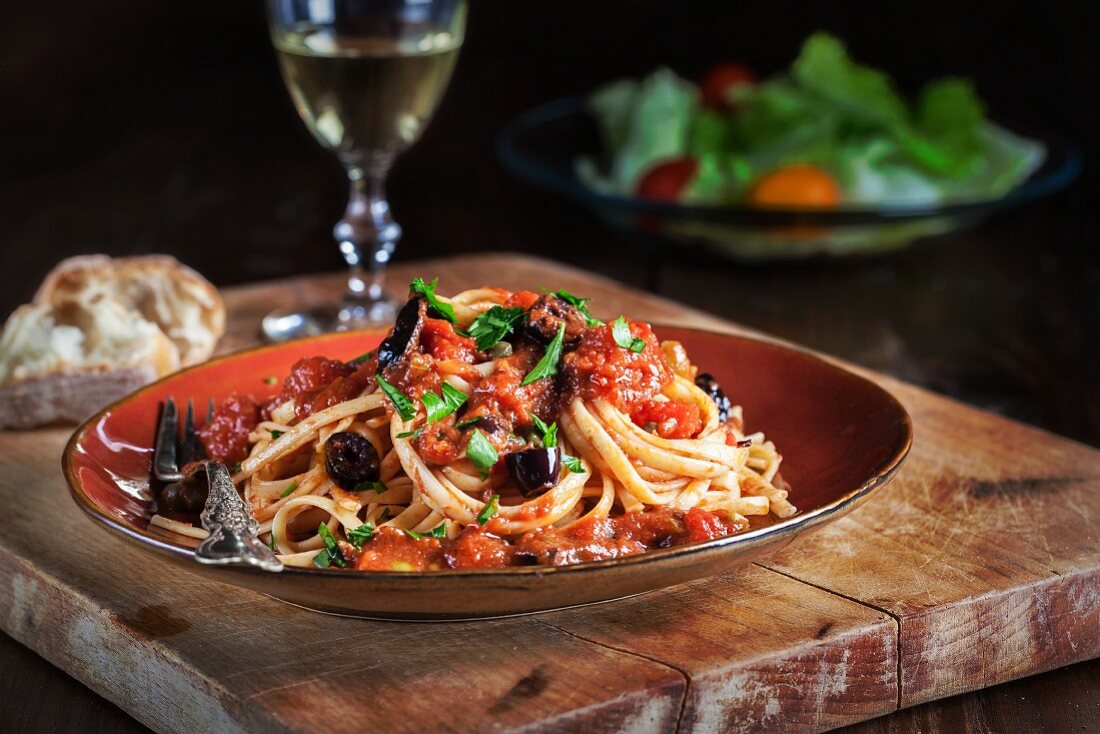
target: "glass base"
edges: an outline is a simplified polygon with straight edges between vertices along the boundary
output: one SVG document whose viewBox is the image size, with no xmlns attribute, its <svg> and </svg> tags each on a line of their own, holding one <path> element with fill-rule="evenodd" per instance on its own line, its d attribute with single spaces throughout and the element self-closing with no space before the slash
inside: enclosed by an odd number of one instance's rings
<svg viewBox="0 0 1100 734">
<path fill-rule="evenodd" d="M 323 304 L 295 310 L 290 309 L 273 311 L 262 320 L 262 331 L 267 340 L 277 342 L 334 332 L 361 329 L 392 327 L 399 303 L 388 299 L 363 303 Z"/>
</svg>

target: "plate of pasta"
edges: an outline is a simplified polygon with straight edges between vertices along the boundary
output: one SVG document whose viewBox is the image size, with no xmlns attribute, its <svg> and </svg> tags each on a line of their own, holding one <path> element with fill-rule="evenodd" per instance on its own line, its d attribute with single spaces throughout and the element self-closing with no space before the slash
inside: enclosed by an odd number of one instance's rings
<svg viewBox="0 0 1100 734">
<path fill-rule="evenodd" d="M 318 611 L 383 618 L 452 619 L 519 614 L 617 599 L 721 572 L 779 549 L 798 534 L 854 509 L 895 474 L 910 447 L 912 430 L 905 409 L 882 387 L 814 355 L 772 342 L 673 326 L 654 326 L 625 314 L 610 314 L 568 290 L 513 291 L 488 286 L 445 297 L 435 281 L 416 280 L 391 329 L 333 334 L 239 352 L 178 372 L 108 407 L 77 430 L 65 451 L 64 468 L 74 499 L 94 520 L 127 540 L 200 573 Z M 210 567 L 193 562 L 194 547 L 207 535 L 198 520 L 207 491 L 197 477 L 162 485 L 149 477 L 159 407 L 168 397 L 198 406 L 201 451 L 230 467 L 234 482 L 284 569 L 280 574 L 247 567 Z"/>
</svg>

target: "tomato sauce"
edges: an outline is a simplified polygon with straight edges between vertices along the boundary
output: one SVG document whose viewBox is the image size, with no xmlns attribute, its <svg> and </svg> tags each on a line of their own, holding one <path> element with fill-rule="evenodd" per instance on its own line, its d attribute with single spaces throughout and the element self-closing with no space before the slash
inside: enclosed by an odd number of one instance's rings
<svg viewBox="0 0 1100 734">
<path fill-rule="evenodd" d="M 631 414 L 646 401 L 654 397 L 673 381 L 673 374 L 649 325 L 641 322 L 628 321 L 632 337 L 641 338 L 646 346 L 638 353 L 615 343 L 611 323 L 587 329 L 577 349 L 563 357 L 564 370 L 569 378 L 570 391 L 585 399 L 604 398 L 624 413 Z"/>
<path fill-rule="evenodd" d="M 249 447 L 248 435 L 255 429 L 260 419 L 260 406 L 249 397 L 235 394 L 224 399 L 216 408 L 210 420 L 198 430 L 201 441 L 209 457 L 228 465 L 236 464 L 247 458 Z"/>
<path fill-rule="evenodd" d="M 298 360 L 292 367 L 284 382 L 282 392 L 266 404 L 266 413 L 289 400 L 294 401 L 296 418 L 302 419 L 314 413 L 358 396 L 373 382 L 374 368 L 373 361 L 345 363 L 321 357 L 311 357 Z"/>
<path fill-rule="evenodd" d="M 485 527 L 473 525 L 466 527 L 453 539 L 426 537 L 415 539 L 403 531 L 388 527 L 380 528 L 372 539 L 365 542 L 353 564 L 360 570 L 420 571 L 450 569 L 499 568 L 526 565 L 564 565 L 624 557 L 657 548 L 665 548 L 724 537 L 746 529 L 748 524 L 735 521 L 728 511 L 712 512 L 696 508 L 684 512 L 658 507 L 599 520 L 584 520 L 564 530 L 548 528 L 525 533 L 516 543 L 510 543 L 488 531 Z"/>
</svg>

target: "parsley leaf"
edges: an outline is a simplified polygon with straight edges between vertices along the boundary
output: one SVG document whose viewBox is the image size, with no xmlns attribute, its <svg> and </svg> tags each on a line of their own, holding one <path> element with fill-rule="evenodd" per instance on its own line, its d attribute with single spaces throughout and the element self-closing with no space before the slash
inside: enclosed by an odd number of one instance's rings
<svg viewBox="0 0 1100 734">
<path fill-rule="evenodd" d="M 373 523 L 367 522 L 358 527 L 346 532 L 348 540 L 355 546 L 361 549 L 365 541 L 373 537 L 376 529 Z"/>
<path fill-rule="evenodd" d="M 345 567 L 346 564 L 335 538 L 325 523 L 319 523 L 318 532 L 325 546 L 325 550 L 329 557 L 329 561 L 338 567 Z"/>
<path fill-rule="evenodd" d="M 416 414 L 416 410 L 412 401 L 384 378 L 381 374 L 376 374 L 375 379 L 383 392 L 393 405 L 396 411 L 404 421 L 410 420 L 414 418 Z"/>
<path fill-rule="evenodd" d="M 549 425 L 546 424 L 533 413 L 530 413 L 535 426 L 541 435 L 542 446 L 545 448 L 552 448 L 557 446 L 557 432 L 558 428 L 556 422 Z"/>
<path fill-rule="evenodd" d="M 278 439 L 285 432 L 277 430 L 271 430 L 270 433 L 272 441 Z"/>
<path fill-rule="evenodd" d="M 624 317 L 620 316 L 612 325 L 612 335 L 617 345 L 638 354 L 643 351 L 646 345 L 645 340 L 639 337 L 634 337 Z"/>
<path fill-rule="evenodd" d="M 496 463 L 499 458 L 498 452 L 481 431 L 475 429 L 471 435 L 467 445 L 466 456 L 478 470 L 482 479 L 487 478 L 490 470 Z"/>
<path fill-rule="evenodd" d="M 370 360 L 374 355 L 374 351 L 372 350 L 358 356 L 351 360 L 350 364 L 359 364 Z"/>
<path fill-rule="evenodd" d="M 576 457 L 565 455 L 562 458 L 562 463 L 568 468 L 570 472 L 579 474 L 585 472 L 584 467 L 580 459 Z"/>
<path fill-rule="evenodd" d="M 273 530 L 269 534 L 269 547 L 273 552 L 277 552 L 277 545 L 275 536 Z"/>
<path fill-rule="evenodd" d="M 603 325 L 603 322 L 593 316 L 586 305 L 593 299 L 589 298 L 581 298 L 574 295 L 564 289 L 562 289 L 552 294 L 573 306 L 583 315 L 586 321 L 586 325 L 590 327 Z"/>
<path fill-rule="evenodd" d="M 558 332 L 549 344 L 543 357 L 525 377 L 521 382 L 521 386 L 525 386 L 537 380 L 557 374 L 557 364 L 561 355 L 565 330 L 565 321 L 563 320 L 559 326 Z"/>
<path fill-rule="evenodd" d="M 379 494 L 388 490 L 387 486 L 381 481 L 366 480 L 358 483 L 355 487 L 355 491 L 362 491 L 373 490 Z"/>
<path fill-rule="evenodd" d="M 313 564 L 319 568 L 328 568 L 331 564 L 331 560 L 329 552 L 326 550 L 322 550 L 313 558 Z"/>
<path fill-rule="evenodd" d="M 478 515 L 477 518 L 479 525 L 484 525 L 494 516 L 499 512 L 499 494 L 493 494 L 489 501 Z"/>
<path fill-rule="evenodd" d="M 397 434 L 397 438 L 410 438 L 415 439 L 420 437 L 425 430 L 425 426 L 420 426 L 414 430 L 402 432 Z"/>
<path fill-rule="evenodd" d="M 426 536 L 425 534 L 410 530 L 406 529 L 402 531 L 415 540 L 419 540 Z"/>
<path fill-rule="evenodd" d="M 472 323 L 467 331 L 467 335 L 476 339 L 476 348 L 480 351 L 486 351 L 502 340 L 513 331 L 516 325 L 524 319 L 526 313 L 522 307 L 507 308 L 497 305 L 479 315 Z"/>
<path fill-rule="evenodd" d="M 455 428 L 460 430 L 471 426 L 479 422 L 484 416 L 476 416 L 476 417 L 465 419 L 456 423 Z"/>
<path fill-rule="evenodd" d="M 440 300 L 436 295 L 436 289 L 439 280 L 438 277 L 427 283 L 421 278 L 417 277 L 412 282 L 410 286 L 410 292 L 423 296 L 427 302 L 430 308 L 440 316 L 453 324 L 457 321 L 454 309 L 451 305 Z"/>
<path fill-rule="evenodd" d="M 433 392 L 427 390 L 421 398 L 427 412 L 428 423 L 437 422 L 454 412 L 469 399 L 466 395 L 449 384 L 444 382 L 442 386 L 442 398 Z"/>
<path fill-rule="evenodd" d="M 289 484 L 280 495 L 281 499 L 289 496 L 292 492 L 298 488 L 299 483 L 296 481 Z"/>
<path fill-rule="evenodd" d="M 441 523 L 427 533 L 427 535 L 432 537 L 439 538 L 446 538 L 446 528 L 445 523 L 441 522 Z"/>
<path fill-rule="evenodd" d="M 273 386 L 273 385 L 277 384 L 278 380 L 277 376 L 272 375 L 272 376 L 265 377 L 263 381 L 265 384 Z"/>
</svg>

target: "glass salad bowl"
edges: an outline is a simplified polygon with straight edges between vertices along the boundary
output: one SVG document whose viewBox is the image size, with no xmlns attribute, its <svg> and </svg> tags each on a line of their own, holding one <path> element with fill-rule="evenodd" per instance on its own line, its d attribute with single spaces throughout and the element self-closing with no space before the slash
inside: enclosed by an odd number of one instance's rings
<svg viewBox="0 0 1100 734">
<path fill-rule="evenodd" d="M 659 202 L 595 191 L 578 178 L 574 163 L 585 156 L 598 162 L 607 160 L 596 123 L 580 96 L 546 103 L 519 116 L 501 131 L 496 142 L 497 153 L 507 169 L 522 179 L 580 202 L 622 233 L 676 243 L 701 245 L 740 261 L 792 260 L 814 256 L 847 256 L 887 252 L 902 248 L 917 240 L 971 226 L 998 211 L 1049 195 L 1072 183 L 1081 168 L 1081 154 L 1071 142 L 1054 136 L 1037 136 L 1047 149 L 1043 163 L 1026 181 L 1006 194 L 992 199 L 974 199 L 930 204 L 882 203 L 878 205 L 825 210 L 756 208 L 744 204 L 698 205 Z"/>
</svg>

